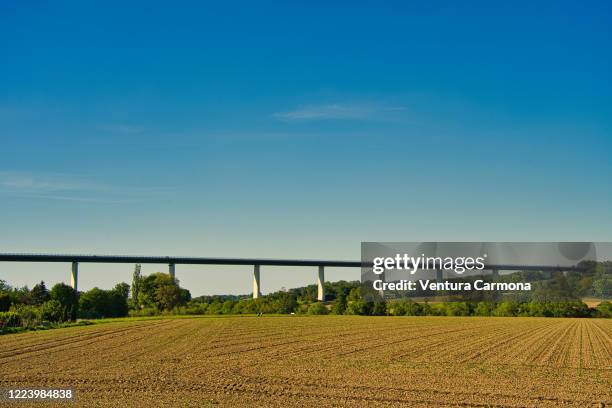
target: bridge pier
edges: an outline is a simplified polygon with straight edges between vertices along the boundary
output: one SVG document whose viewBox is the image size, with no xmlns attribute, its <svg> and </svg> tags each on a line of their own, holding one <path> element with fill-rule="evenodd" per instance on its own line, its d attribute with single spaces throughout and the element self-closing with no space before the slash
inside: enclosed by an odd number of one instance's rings
<svg viewBox="0 0 612 408">
<path fill-rule="evenodd" d="M 497 269 L 493 269 L 491 270 L 492 272 L 492 277 L 493 279 L 497 279 L 499 276 L 499 270 Z"/>
<path fill-rule="evenodd" d="M 257 299 L 261 295 L 260 276 L 260 265 L 254 265 L 253 276 L 253 299 Z"/>
<path fill-rule="evenodd" d="M 169 266 L 169 274 L 174 281 L 175 278 L 175 265 L 174 263 L 170 263 Z"/>
<path fill-rule="evenodd" d="M 317 300 L 321 301 L 325 301 L 325 297 L 324 280 L 325 282 L 324 275 L 324 266 L 319 266 L 318 269 L 318 280 L 317 278 L 318 291 Z"/>
<path fill-rule="evenodd" d="M 436 282 L 440 283 L 443 282 L 443 271 L 438 269 L 436 271 Z"/>
<path fill-rule="evenodd" d="M 72 262 L 71 273 L 71 281 L 70 285 L 76 292 L 78 289 L 78 262 Z"/>
</svg>

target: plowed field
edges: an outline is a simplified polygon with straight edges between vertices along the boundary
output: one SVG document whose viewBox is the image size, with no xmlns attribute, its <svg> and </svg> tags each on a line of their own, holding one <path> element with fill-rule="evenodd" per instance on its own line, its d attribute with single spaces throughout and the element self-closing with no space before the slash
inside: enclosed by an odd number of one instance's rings
<svg viewBox="0 0 612 408">
<path fill-rule="evenodd" d="M 263 407 L 321 406 L 505 406 L 509 407 L 612 406 L 612 320 L 597 319 L 392 317 L 322 316 L 292 317 L 222 317 L 132 321 L 0 336 L 0 388 L 75 388 L 77 406 L 140 407 L 210 406 Z M 0 405 L 25 407 L 30 404 L 3 401 Z"/>
</svg>

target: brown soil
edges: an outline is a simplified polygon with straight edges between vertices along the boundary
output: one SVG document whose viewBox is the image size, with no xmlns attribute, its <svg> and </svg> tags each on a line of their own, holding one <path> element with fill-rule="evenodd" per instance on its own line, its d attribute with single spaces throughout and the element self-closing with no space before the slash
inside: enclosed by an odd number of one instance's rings
<svg viewBox="0 0 612 408">
<path fill-rule="evenodd" d="M 65 406 L 108 407 L 187 407 L 218 406 L 242 407 L 345 406 L 502 406 L 507 407 L 612 406 L 612 320 L 597 319 L 412 317 L 293 316 L 289 317 L 217 317 L 122 322 L 0 336 L 0 388 L 76 388 L 76 402 Z M 20 407 L 42 405 L 0 401 L 0 405 Z M 62 406 L 60 402 L 45 406 Z"/>
</svg>

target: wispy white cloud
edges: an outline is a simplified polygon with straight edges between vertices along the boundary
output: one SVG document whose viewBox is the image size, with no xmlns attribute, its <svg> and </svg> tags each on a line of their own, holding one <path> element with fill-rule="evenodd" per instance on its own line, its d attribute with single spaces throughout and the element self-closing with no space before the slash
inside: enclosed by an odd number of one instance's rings
<svg viewBox="0 0 612 408">
<path fill-rule="evenodd" d="M 67 201 L 89 203 L 117 204 L 136 202 L 142 199 L 123 199 L 119 198 L 115 199 L 111 198 L 89 197 L 73 196 L 68 195 L 46 194 L 26 194 L 12 193 L 11 196 L 13 197 L 31 199 L 40 199 L 62 201 Z M 0 195 L 3 194 L 0 190 Z"/>
<path fill-rule="evenodd" d="M 123 186 L 114 186 L 98 183 L 78 175 L 54 173 L 40 173 L 16 171 L 0 171 L 0 194 L 9 196 L 36 199 L 47 199 L 82 202 L 115 203 L 121 203 L 139 201 L 149 197 L 158 196 L 168 191 L 158 189 L 135 188 Z"/>
<path fill-rule="evenodd" d="M 88 185 L 79 180 L 76 176 L 63 174 L 47 175 L 43 175 L 34 173 L 13 171 L 0 171 L 0 190 L 6 192 L 14 191 L 39 193 L 46 192 L 66 191 L 87 189 Z"/>
<path fill-rule="evenodd" d="M 353 103 L 332 103 L 334 104 L 313 105 L 305 106 L 291 111 L 274 113 L 272 116 L 277 119 L 285 121 L 303 121 L 326 120 L 357 120 L 380 119 L 394 112 L 403 111 L 406 109 L 400 106 L 392 106 L 381 104 L 365 103 L 361 104 Z"/>
</svg>

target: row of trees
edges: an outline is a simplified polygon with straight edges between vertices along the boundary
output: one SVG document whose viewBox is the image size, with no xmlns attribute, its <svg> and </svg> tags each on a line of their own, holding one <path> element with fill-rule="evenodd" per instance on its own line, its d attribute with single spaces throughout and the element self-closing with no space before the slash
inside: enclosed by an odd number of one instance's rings
<svg viewBox="0 0 612 408">
<path fill-rule="evenodd" d="M 58 283 L 48 290 L 44 282 L 40 282 L 29 291 L 27 287 L 19 288 L 12 288 L 4 281 L 0 280 L 0 326 L 12 326 L 35 327 L 47 323 L 57 323 L 73 321 L 77 318 L 79 299 L 78 293 L 71 287 L 62 283 Z"/>
<path fill-rule="evenodd" d="M 140 276 L 140 269 L 136 268 L 132 289 L 136 289 L 130 298 L 130 286 L 126 283 L 119 283 L 113 289 L 105 290 L 96 287 L 86 292 L 77 292 L 71 287 L 60 282 L 49 290 L 43 281 L 31 288 L 25 287 L 15 289 L 0 279 L 0 330 L 4 327 L 15 327 L 34 328 L 73 322 L 78 318 L 84 319 L 118 317 L 128 316 L 131 310 L 138 314 L 145 310 L 153 310 L 152 314 L 174 310 L 180 306 L 185 306 L 191 297 L 189 291 L 180 287 L 178 282 L 167 274 L 157 273 L 144 277 Z"/>
<path fill-rule="evenodd" d="M 597 308 L 590 308 L 582 302 L 578 301 L 556 302 L 522 302 L 504 301 L 497 303 L 484 301 L 478 302 L 443 302 L 431 304 L 427 303 L 418 303 L 411 300 L 400 300 L 389 302 L 360 302 L 361 306 L 359 314 L 385 314 L 395 316 L 467 316 L 548 317 L 612 317 L 612 303 L 606 301 L 599 304 Z"/>
<path fill-rule="evenodd" d="M 201 296 L 193 299 L 178 310 L 182 313 L 189 314 L 289 314 L 293 313 L 302 314 L 324 314 L 333 310 L 342 315 L 347 304 L 361 299 L 361 290 L 359 282 L 338 281 L 325 283 L 326 298 L 328 302 L 322 303 L 317 301 L 317 285 L 311 285 L 272 293 L 257 299 L 252 299 L 251 295 L 241 295 Z M 333 308 L 331 304 L 329 301 L 333 301 Z"/>
<path fill-rule="evenodd" d="M 385 300 L 363 296 L 359 282 L 326 282 L 327 302 L 316 302 L 316 285 L 273 293 L 255 300 L 245 296 L 206 296 L 194 298 L 180 312 L 187 314 L 286 314 L 290 313 L 303 314 L 373 315 L 408 316 L 531 316 L 554 317 L 612 317 L 611 302 L 603 302 L 596 308 L 590 308 L 580 300 L 554 301 L 524 301 L 505 300 L 497 302 L 493 301 L 463 301 L 430 303 L 426 302 L 416 302 L 409 299 Z"/>
<path fill-rule="evenodd" d="M 416 302 L 409 299 L 387 301 L 364 296 L 359 281 L 325 282 L 326 302 L 318 302 L 316 285 L 276 292 L 254 300 L 249 295 L 237 296 L 203 296 L 191 299 L 189 291 L 180 287 L 178 281 L 167 274 L 159 273 L 142 276 L 138 265 L 134 272 L 132 286 L 122 282 L 109 290 L 94 288 L 85 292 L 76 292 L 69 286 L 59 282 L 49 290 L 42 281 L 30 290 L 26 287 L 14 289 L 0 279 L 0 326 L 15 326 L 30 327 L 76 321 L 77 317 L 86 319 L 116 317 L 131 315 L 154 315 L 164 313 L 187 314 L 328 314 L 414 316 L 540 316 L 563 317 L 612 317 L 612 303 L 605 301 L 596 308 L 590 308 L 579 300 L 554 301 L 509 299 L 444 302 Z"/>
</svg>

